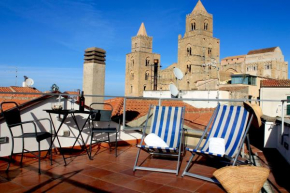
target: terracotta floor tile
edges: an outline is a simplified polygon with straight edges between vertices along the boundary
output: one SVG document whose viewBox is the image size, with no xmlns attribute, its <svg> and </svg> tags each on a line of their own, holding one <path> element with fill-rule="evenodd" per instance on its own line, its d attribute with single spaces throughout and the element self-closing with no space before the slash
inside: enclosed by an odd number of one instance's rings
<svg viewBox="0 0 290 193">
<path fill-rule="evenodd" d="M 133 171 L 133 169 L 129 169 L 125 170 L 119 173 L 121 173 L 129 175 L 140 178 L 149 174 L 153 172 L 148 171 L 140 170 Z"/>
<path fill-rule="evenodd" d="M 113 173 L 114 173 L 114 172 L 99 168 L 91 168 L 93 169 L 88 169 L 81 172 L 81 174 L 86 175 L 97 178 L 105 177 L 103 176 L 109 175 Z"/>
<path fill-rule="evenodd" d="M 126 184 L 131 182 L 137 179 L 138 178 L 129 175 L 118 173 L 112 173 L 114 174 L 107 175 L 101 178 L 101 180 L 114 184 L 115 184 L 122 186 L 126 186 Z"/>
<path fill-rule="evenodd" d="M 101 167 L 101 169 L 105 169 L 108 170 L 115 172 L 119 172 L 124 171 L 131 168 L 132 167 L 130 167 L 126 165 L 121 164 L 111 163 L 112 164 L 108 164 Z"/>
<path fill-rule="evenodd" d="M 218 184 L 206 182 L 205 184 L 198 188 L 195 192 L 198 193 L 213 193 L 211 192 L 218 193 L 222 193 L 226 192 L 222 187 L 221 185 L 216 185 Z"/>
<path fill-rule="evenodd" d="M 98 190 L 94 192 L 102 191 L 106 191 L 111 192 L 112 190 L 116 190 L 116 189 L 121 187 L 116 185 L 115 185 L 111 183 L 110 183 L 100 180 L 96 179 L 98 180 L 95 180 L 88 184 L 90 187 L 95 189 Z"/>
<path fill-rule="evenodd" d="M 123 187 L 119 187 L 117 188 L 112 190 L 109 192 L 116 193 L 139 193 L 139 191 L 137 191 Z"/>
<path fill-rule="evenodd" d="M 79 193 L 77 192 L 86 193 L 90 193 L 95 192 L 88 187 L 86 188 L 75 187 L 71 187 L 63 191 L 60 192 L 63 193 L 73 193 L 71 192 Z"/>
<path fill-rule="evenodd" d="M 107 160 L 96 158 L 93 160 L 89 160 L 91 161 L 87 162 L 87 165 L 95 167 L 101 167 L 105 165 L 113 163 L 114 162 L 111 162 Z"/>
<path fill-rule="evenodd" d="M 177 178 L 176 174 L 167 173 L 155 172 L 151 172 L 151 173 L 141 178 L 142 179 L 144 180 L 153 182 L 164 185 L 170 183 L 172 181 L 177 179 L 178 177 Z"/>
<path fill-rule="evenodd" d="M 79 173 L 79 174 L 74 175 L 68 178 L 67 177 L 67 181 L 73 184 L 76 183 L 88 184 L 95 180 L 97 178 L 94 178 L 94 177 L 82 174 Z"/>
<path fill-rule="evenodd" d="M 156 190 L 162 186 L 164 186 L 156 183 L 155 183 L 147 181 L 141 179 L 137 179 L 139 180 L 136 180 L 132 182 L 127 184 L 126 186 L 127 188 L 142 192 L 152 192 Z"/>
<path fill-rule="evenodd" d="M 204 184 L 205 184 L 205 182 L 201 180 L 193 179 L 187 179 L 181 178 L 177 178 L 177 179 L 167 184 L 167 186 L 175 187 L 178 188 L 190 191 L 194 191 L 196 190 Z"/>
<path fill-rule="evenodd" d="M 10 181 L 20 185 L 25 187 L 29 187 L 34 186 L 39 184 L 50 180 L 50 177 L 49 177 L 45 175 L 40 175 L 38 173 L 27 175 L 26 176 L 22 176 L 15 178 L 12 180 Z"/>
<path fill-rule="evenodd" d="M 5 192 L 10 192 L 19 190 L 23 188 L 23 186 L 10 182 L 3 182 L 5 183 L 0 183 L 0 191 L 4 193 L 4 192 L 7 193 Z"/>
<path fill-rule="evenodd" d="M 154 191 L 153 193 L 170 193 L 168 192 L 173 193 L 190 193 L 190 191 L 185 191 L 187 190 L 172 187 L 166 186 L 162 186 L 162 187 Z"/>
</svg>

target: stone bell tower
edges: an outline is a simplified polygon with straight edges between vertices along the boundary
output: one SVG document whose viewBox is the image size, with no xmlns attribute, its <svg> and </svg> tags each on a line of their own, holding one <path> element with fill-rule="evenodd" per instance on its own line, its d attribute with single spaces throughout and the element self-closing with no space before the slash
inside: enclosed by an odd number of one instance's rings
<svg viewBox="0 0 290 193">
<path fill-rule="evenodd" d="M 200 0 L 198 1 L 192 12 L 186 16 L 186 21 L 185 32 L 184 36 L 180 35 L 178 37 L 178 67 L 188 76 L 184 77 L 189 84 L 193 84 L 196 80 L 200 80 L 205 78 L 211 72 L 207 72 L 202 65 L 210 62 L 214 60 L 219 64 L 220 50 L 220 40 L 214 37 L 213 36 L 213 18 L 212 14 L 208 13 Z M 187 88 L 185 86 L 181 86 L 182 91 Z M 183 85 L 187 84 L 182 84 Z"/>
<path fill-rule="evenodd" d="M 132 38 L 132 44 L 131 53 L 126 55 L 126 63 L 125 92 L 125 96 L 143 96 L 143 91 L 148 90 L 154 90 L 154 60 L 157 59 L 160 61 L 160 54 L 152 53 L 152 37 L 147 36 L 147 34 L 144 23 L 142 23 L 136 36 Z M 161 69 L 159 65 L 157 71 Z"/>
<path fill-rule="evenodd" d="M 93 47 L 85 50 L 84 60 L 83 75 L 83 87 L 84 95 L 104 95 L 105 93 L 105 63 L 106 51 L 100 48 Z M 85 103 L 88 107 L 91 103 L 100 102 L 104 102 L 104 97 L 86 97 L 85 99 Z"/>
</svg>

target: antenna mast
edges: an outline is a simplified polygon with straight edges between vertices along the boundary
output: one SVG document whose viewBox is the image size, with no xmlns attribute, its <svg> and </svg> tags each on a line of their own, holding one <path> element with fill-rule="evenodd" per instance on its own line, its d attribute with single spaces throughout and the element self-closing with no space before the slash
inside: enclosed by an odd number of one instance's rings
<svg viewBox="0 0 290 193">
<path fill-rule="evenodd" d="M 15 86 L 17 86 L 17 79 L 18 75 L 17 77 L 18 70 L 17 72 L 17 67 L 15 67 L 16 72 L 15 70 L 16 75 L 15 80 Z"/>
</svg>

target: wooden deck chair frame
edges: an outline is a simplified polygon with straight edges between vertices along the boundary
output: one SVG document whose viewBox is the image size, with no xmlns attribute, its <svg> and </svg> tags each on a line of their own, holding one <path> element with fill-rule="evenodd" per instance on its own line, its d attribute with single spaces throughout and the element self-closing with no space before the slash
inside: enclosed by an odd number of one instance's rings
<svg viewBox="0 0 290 193">
<path fill-rule="evenodd" d="M 146 121 L 143 129 L 143 133 L 140 145 L 136 145 L 139 149 L 137 154 L 135 163 L 132 171 L 139 170 L 143 170 L 160 172 L 171 173 L 176 173 L 177 176 L 179 171 L 181 160 L 181 155 L 183 155 L 185 151 L 182 147 L 182 142 L 184 137 L 184 133 L 183 128 L 185 107 L 160 106 L 155 106 L 151 105 L 148 112 Z M 163 155 L 177 157 L 177 165 L 176 170 L 157 168 L 145 167 L 141 166 L 143 162 L 138 167 L 137 165 L 141 149 L 151 155 Z M 160 137 L 167 143 L 169 147 L 165 147 L 151 146 L 143 145 L 146 134 L 146 130 L 150 117 L 152 117 L 151 125 L 150 130 L 150 134 L 152 131 Z M 174 132 L 178 131 L 178 139 L 174 138 L 172 139 Z M 168 132 L 167 131 L 172 128 L 172 133 Z M 177 119 L 175 121 L 170 119 L 175 118 Z M 153 114 L 151 113 L 151 109 L 153 109 Z M 159 120 L 164 119 L 161 121 Z"/>
<path fill-rule="evenodd" d="M 182 176 L 189 176 L 200 179 L 215 183 L 219 183 L 214 177 L 212 178 L 189 172 L 188 171 L 193 163 L 192 162 L 193 158 L 197 155 L 218 157 L 225 158 L 230 161 L 231 165 L 236 165 L 238 162 L 238 158 L 246 138 L 249 140 L 247 134 L 253 119 L 253 113 L 241 106 L 236 106 L 218 105 L 207 126 L 195 149 L 186 148 L 187 151 L 191 152 L 191 156 L 185 169 Z M 218 137 L 215 135 L 223 135 L 225 139 L 225 155 L 215 154 L 208 151 L 209 138 L 214 137 Z M 233 136 L 231 139 L 230 137 L 232 133 L 237 133 L 235 143 L 232 142 Z M 202 147 L 200 147 L 202 142 L 206 135 L 207 137 L 205 142 Z M 234 125 L 235 121 L 239 121 L 239 123 L 243 125 L 236 126 L 237 124 Z M 208 135 L 207 134 L 208 128 L 212 125 L 212 128 Z M 229 115 L 229 111 L 235 111 L 236 114 Z M 249 153 L 252 153 L 248 142 L 247 147 L 249 149 Z M 238 114 L 243 116 L 242 118 L 237 116 L 237 112 Z M 240 133 L 242 135 L 237 135 Z M 221 119 L 226 118 L 223 120 Z"/>
</svg>

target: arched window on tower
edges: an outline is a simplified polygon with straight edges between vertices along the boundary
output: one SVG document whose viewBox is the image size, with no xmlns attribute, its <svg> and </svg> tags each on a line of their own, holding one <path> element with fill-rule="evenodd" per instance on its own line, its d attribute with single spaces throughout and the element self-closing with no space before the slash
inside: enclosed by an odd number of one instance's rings
<svg viewBox="0 0 290 193">
<path fill-rule="evenodd" d="M 192 54 L 191 47 L 187 47 L 187 56 L 193 55 Z"/>
<path fill-rule="evenodd" d="M 187 66 L 187 73 L 190 73 L 191 71 L 191 65 L 189 63 Z"/>
<path fill-rule="evenodd" d="M 145 80 L 148 80 L 149 78 L 149 71 L 146 71 L 145 74 Z"/>
<path fill-rule="evenodd" d="M 208 55 L 211 56 L 212 50 L 212 48 L 208 48 Z"/>
<path fill-rule="evenodd" d="M 133 80 L 134 80 L 134 72 L 132 70 L 130 74 L 130 79 Z"/>
<path fill-rule="evenodd" d="M 208 30 L 208 21 L 206 19 L 204 22 L 204 30 Z"/>
<path fill-rule="evenodd" d="M 131 66 L 134 67 L 134 59 L 135 58 L 131 57 Z"/>
<path fill-rule="evenodd" d="M 144 92 L 146 89 L 146 85 L 143 86 Z"/>
<path fill-rule="evenodd" d="M 133 93 L 133 86 L 131 85 L 130 89 L 130 93 Z"/>
<path fill-rule="evenodd" d="M 146 60 L 145 66 L 149 66 L 150 62 L 149 57 L 147 57 Z"/>
<path fill-rule="evenodd" d="M 191 24 L 191 31 L 195 30 L 196 28 L 196 24 L 197 23 L 193 22 Z"/>
</svg>

